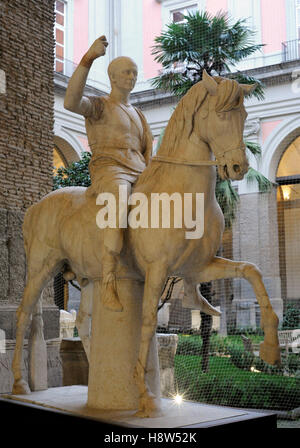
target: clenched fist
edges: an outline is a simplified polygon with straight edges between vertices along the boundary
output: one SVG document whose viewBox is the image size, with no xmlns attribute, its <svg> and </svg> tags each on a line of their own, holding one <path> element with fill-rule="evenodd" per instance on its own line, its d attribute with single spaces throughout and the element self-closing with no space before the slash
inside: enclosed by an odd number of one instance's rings
<svg viewBox="0 0 300 448">
<path fill-rule="evenodd" d="M 80 63 L 80 64 L 85 66 L 89 68 L 92 64 L 94 60 L 101 56 L 105 55 L 106 51 L 106 47 L 108 46 L 108 43 L 105 36 L 103 35 L 96 39 L 87 52 L 83 57 Z"/>
<path fill-rule="evenodd" d="M 94 42 L 89 49 L 87 53 L 88 56 L 93 60 L 101 56 L 105 55 L 106 51 L 106 47 L 108 46 L 108 43 L 105 36 L 103 35 L 94 41 Z"/>
</svg>

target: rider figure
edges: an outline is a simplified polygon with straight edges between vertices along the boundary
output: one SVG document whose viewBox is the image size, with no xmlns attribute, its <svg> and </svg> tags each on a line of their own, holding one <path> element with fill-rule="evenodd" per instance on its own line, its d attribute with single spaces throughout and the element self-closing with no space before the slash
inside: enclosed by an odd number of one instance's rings
<svg viewBox="0 0 300 448">
<path fill-rule="evenodd" d="M 69 110 L 84 116 L 88 140 L 92 155 L 89 167 L 91 179 L 91 185 L 87 190 L 87 196 L 96 198 L 100 192 L 109 192 L 115 194 L 116 204 L 119 204 L 118 194 L 120 185 L 127 186 L 127 197 L 131 192 L 131 187 L 149 162 L 152 151 L 152 134 L 143 114 L 129 103 L 129 96 L 136 83 L 137 75 L 137 67 L 133 60 L 127 57 L 118 57 L 109 64 L 108 73 L 111 85 L 111 93 L 107 96 L 95 97 L 89 97 L 82 95 L 90 68 L 94 60 L 105 54 L 108 43 L 105 36 L 101 36 L 92 45 L 82 59 L 69 81 L 65 96 L 64 107 Z M 104 228 L 104 254 L 102 262 L 102 275 L 104 290 L 102 296 L 103 303 L 106 307 L 115 311 L 122 311 L 123 307 L 119 300 L 116 289 L 115 272 L 117 263 L 123 244 L 123 229 L 118 227 L 118 213 L 117 216 L 117 228 Z"/>
</svg>

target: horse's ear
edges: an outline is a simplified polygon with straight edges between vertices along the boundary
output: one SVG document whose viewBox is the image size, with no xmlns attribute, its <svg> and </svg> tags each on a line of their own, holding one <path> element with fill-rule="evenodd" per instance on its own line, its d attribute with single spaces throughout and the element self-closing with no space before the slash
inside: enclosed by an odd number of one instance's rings
<svg viewBox="0 0 300 448">
<path fill-rule="evenodd" d="M 256 87 L 257 87 L 257 83 L 253 83 L 255 84 L 239 84 L 243 90 L 244 94 L 247 95 L 253 92 Z"/>
<path fill-rule="evenodd" d="M 204 68 L 202 79 L 204 86 L 208 92 L 209 94 L 214 96 L 217 95 L 218 89 L 218 85 L 216 81 L 207 73 L 205 69 Z"/>
</svg>

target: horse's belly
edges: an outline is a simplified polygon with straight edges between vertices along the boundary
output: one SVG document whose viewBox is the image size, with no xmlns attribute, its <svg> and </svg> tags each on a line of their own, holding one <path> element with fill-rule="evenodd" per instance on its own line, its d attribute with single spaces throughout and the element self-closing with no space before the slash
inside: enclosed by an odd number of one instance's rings
<svg viewBox="0 0 300 448">
<path fill-rule="evenodd" d="M 221 210 L 217 207 L 212 207 L 205 215 L 204 227 L 203 234 L 199 232 L 199 238 L 195 229 L 191 233 L 189 229 L 181 228 L 164 228 L 154 229 L 150 228 L 144 229 L 130 229 L 129 233 L 130 237 L 130 242 L 133 248 L 135 257 L 139 266 L 145 272 L 149 264 L 164 261 L 167 267 L 168 275 L 187 275 L 188 271 L 196 269 L 201 270 L 208 264 L 215 255 L 220 245 L 223 231 L 223 216 Z"/>
</svg>

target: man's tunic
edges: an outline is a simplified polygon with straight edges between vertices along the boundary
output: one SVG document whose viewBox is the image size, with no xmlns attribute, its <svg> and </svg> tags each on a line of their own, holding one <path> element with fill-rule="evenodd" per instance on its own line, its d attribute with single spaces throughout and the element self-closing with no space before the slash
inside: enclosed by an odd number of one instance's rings
<svg viewBox="0 0 300 448">
<path fill-rule="evenodd" d="M 101 192 L 105 191 L 114 193 L 117 187 L 121 184 L 126 184 L 130 187 L 134 183 L 150 161 L 152 150 L 152 134 L 144 116 L 141 111 L 136 108 L 123 105 L 114 101 L 109 97 L 89 97 L 92 107 L 88 116 L 85 117 L 85 122 L 89 145 L 91 149 L 92 155 L 89 167 L 92 185 L 89 189 L 91 193 L 99 194 Z"/>
</svg>

